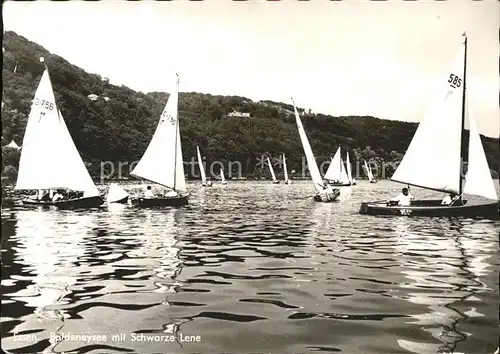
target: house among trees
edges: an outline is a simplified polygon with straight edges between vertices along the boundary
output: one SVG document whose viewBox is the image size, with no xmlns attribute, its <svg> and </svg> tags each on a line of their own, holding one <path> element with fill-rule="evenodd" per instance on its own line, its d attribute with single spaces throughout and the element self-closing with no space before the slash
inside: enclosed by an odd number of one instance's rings
<svg viewBox="0 0 500 354">
<path fill-rule="evenodd" d="M 9 144 L 6 145 L 7 148 L 11 148 L 17 150 L 21 149 L 20 148 L 15 142 L 13 139 Z"/>
<path fill-rule="evenodd" d="M 248 118 L 252 115 L 249 113 L 247 113 L 234 111 L 228 114 L 228 117 L 243 117 Z"/>
</svg>

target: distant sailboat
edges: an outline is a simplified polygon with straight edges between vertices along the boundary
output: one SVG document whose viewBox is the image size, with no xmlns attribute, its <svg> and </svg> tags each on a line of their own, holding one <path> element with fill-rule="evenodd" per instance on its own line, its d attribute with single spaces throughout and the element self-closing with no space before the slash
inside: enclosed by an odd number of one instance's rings
<svg viewBox="0 0 500 354">
<path fill-rule="evenodd" d="M 266 159 L 268 160 L 268 164 L 272 178 L 272 183 L 274 184 L 278 184 L 280 183 L 278 179 L 277 181 L 275 174 L 269 157 Z"/>
<path fill-rule="evenodd" d="M 38 194 L 22 201 L 23 205 L 40 205 L 55 206 L 62 209 L 77 208 L 88 208 L 99 207 L 104 201 L 91 178 L 66 126 L 64 119 L 57 107 L 47 66 L 46 65 L 34 97 L 25 132 L 19 165 L 19 170 L 15 190 L 37 190 Z M 57 189 L 57 194 L 53 198 L 53 194 Z M 48 190 L 45 195 L 43 190 Z M 41 63 L 44 59 L 40 58 Z"/>
<path fill-rule="evenodd" d="M 323 183 L 316 161 L 303 126 L 298 112 L 294 102 L 293 98 L 291 98 L 294 108 L 294 112 L 299 133 L 302 144 L 313 183 L 316 192 L 314 196 L 314 200 L 320 202 L 330 202 L 335 201 L 339 197 L 340 193 L 339 189 L 334 189 L 330 186 Z"/>
<path fill-rule="evenodd" d="M 375 179 L 374 178 L 371 168 L 367 163 L 365 159 L 364 161 L 364 168 L 370 183 L 377 183 L 377 180 Z"/>
<path fill-rule="evenodd" d="M 106 199 L 107 203 L 123 203 L 121 204 L 127 203 L 129 198 L 129 194 L 122 188 L 117 184 L 119 183 L 111 183 L 109 187 L 108 192 Z"/>
<path fill-rule="evenodd" d="M 222 167 L 220 171 L 221 177 L 221 184 L 225 185 L 226 183 L 227 185 L 227 182 L 225 178 L 223 169 Z"/>
<path fill-rule="evenodd" d="M 131 175 L 147 180 L 167 188 L 169 190 L 162 195 L 154 195 L 152 194 L 133 200 L 133 203 L 140 207 L 165 206 L 179 206 L 188 204 L 188 198 L 185 179 L 181 143 L 178 110 L 179 79 L 177 75 L 176 87 L 170 95 L 153 136 L 147 149 L 139 162 L 132 172 Z"/>
<path fill-rule="evenodd" d="M 202 180 L 202 186 L 206 187 L 210 187 L 212 186 L 212 182 L 207 180 L 200 151 L 198 145 L 197 147 L 197 154 L 200 172 Z"/>
<path fill-rule="evenodd" d="M 356 185 L 356 181 L 352 176 L 351 165 L 350 160 L 349 153 L 347 150 L 346 165 L 347 169 L 347 173 L 348 179 L 350 183 L 350 185 Z"/>
<path fill-rule="evenodd" d="M 292 181 L 290 180 L 288 175 L 286 161 L 285 154 L 283 154 L 283 165 L 285 181 L 285 184 L 290 185 L 292 184 Z"/>
<path fill-rule="evenodd" d="M 341 157 L 341 148 L 339 147 L 332 160 L 326 173 L 324 177 L 325 178 L 325 182 L 332 186 L 350 186 L 351 182 L 344 166 L 343 161 Z"/>
<path fill-rule="evenodd" d="M 446 77 L 446 91 L 443 95 L 443 100 L 431 109 L 419 126 L 403 159 L 391 179 L 397 182 L 446 193 L 454 193 L 459 196 L 449 205 L 441 205 L 441 200 L 418 200 L 412 201 L 410 206 L 391 205 L 394 203 L 369 202 L 361 203 L 360 214 L 383 215 L 441 216 L 482 217 L 498 219 L 500 206 L 478 131 L 471 115 L 467 114 L 466 85 L 467 51 L 467 37 L 464 41 L 453 67 Z M 466 115 L 468 115 L 470 128 L 468 168 L 464 186 L 461 165 L 462 155 L 463 135 Z M 486 202 L 466 200 L 463 197 L 463 193 L 484 197 L 491 200 Z"/>
</svg>

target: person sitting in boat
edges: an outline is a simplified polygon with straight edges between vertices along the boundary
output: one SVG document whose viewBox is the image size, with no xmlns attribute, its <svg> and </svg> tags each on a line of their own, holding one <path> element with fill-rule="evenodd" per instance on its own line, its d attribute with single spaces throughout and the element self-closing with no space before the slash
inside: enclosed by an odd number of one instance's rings
<svg viewBox="0 0 500 354">
<path fill-rule="evenodd" d="M 172 190 L 168 190 L 167 192 L 166 190 L 165 197 L 178 197 L 179 195 L 176 191 Z"/>
<path fill-rule="evenodd" d="M 406 187 L 402 189 L 402 193 L 401 193 L 395 198 L 391 200 L 387 203 L 391 205 L 397 203 L 397 205 L 404 206 L 409 206 L 411 203 L 412 198 L 413 200 L 413 196 L 409 194 L 409 191 Z"/>
<path fill-rule="evenodd" d="M 450 193 L 445 196 L 441 202 L 441 205 L 450 205 L 457 199 L 457 195 L 454 193 Z"/>
<path fill-rule="evenodd" d="M 147 189 L 146 189 L 144 197 L 147 198 L 155 198 L 155 196 L 152 191 L 151 186 L 147 186 Z"/>
<path fill-rule="evenodd" d="M 59 190 L 58 189 L 54 195 L 53 194 L 52 201 L 55 202 L 62 200 L 64 197 L 62 193 L 63 192 Z"/>
</svg>

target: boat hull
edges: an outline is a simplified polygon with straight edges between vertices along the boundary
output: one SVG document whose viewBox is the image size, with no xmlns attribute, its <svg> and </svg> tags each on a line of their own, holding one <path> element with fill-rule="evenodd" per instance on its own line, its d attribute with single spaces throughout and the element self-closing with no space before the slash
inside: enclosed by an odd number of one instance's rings
<svg viewBox="0 0 500 354">
<path fill-rule="evenodd" d="M 317 202 L 327 202 L 325 203 L 337 201 L 336 200 L 340 195 L 340 191 L 337 189 L 333 189 L 329 191 L 327 191 L 323 190 L 323 191 L 316 193 L 313 199 Z"/>
<path fill-rule="evenodd" d="M 98 208 L 104 203 L 104 199 L 100 196 L 95 196 L 89 197 L 76 198 L 65 200 L 53 202 L 54 201 L 42 201 L 31 199 L 26 199 L 21 202 L 25 206 L 37 206 L 35 207 L 44 206 L 49 207 L 53 206 L 62 209 L 75 209 Z"/>
<path fill-rule="evenodd" d="M 368 215 L 403 216 L 436 217 L 458 217 L 477 218 L 500 219 L 500 206 L 499 202 L 472 203 L 468 203 L 464 199 L 464 204 L 451 206 L 447 205 L 441 205 L 441 200 L 414 200 L 410 206 L 389 206 L 384 202 L 363 202 L 358 213 Z"/>
<path fill-rule="evenodd" d="M 144 208 L 153 207 L 182 206 L 188 204 L 188 196 L 179 196 L 181 197 L 176 197 L 154 198 L 139 198 L 132 201 L 132 204 L 138 207 L 146 207 Z"/>
<path fill-rule="evenodd" d="M 129 196 L 126 196 L 121 199 L 113 201 L 108 201 L 108 203 L 112 203 L 127 204 L 129 199 Z"/>
</svg>

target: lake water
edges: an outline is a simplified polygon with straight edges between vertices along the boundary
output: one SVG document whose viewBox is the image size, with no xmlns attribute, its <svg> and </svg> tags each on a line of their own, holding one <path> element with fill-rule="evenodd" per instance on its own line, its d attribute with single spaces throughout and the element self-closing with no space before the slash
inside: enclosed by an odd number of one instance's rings
<svg viewBox="0 0 500 354">
<path fill-rule="evenodd" d="M 2 210 L 2 342 L 2 349 L 14 353 L 99 353 L 276 352 L 281 353 L 320 352 L 369 353 L 493 353 L 499 345 L 499 324 L 498 320 L 500 251 L 499 240 L 500 222 L 462 219 L 392 217 L 388 218 L 358 215 L 360 201 L 386 198 L 398 194 L 401 186 L 387 181 L 371 184 L 361 180 L 356 187 L 343 189 L 340 202 L 326 204 L 312 202 L 310 181 L 302 181 L 290 186 L 259 182 L 232 182 L 203 189 L 197 184 L 187 184 L 191 194 L 190 205 L 182 208 L 149 210 L 117 205 L 112 208 L 95 211 L 58 211 L 15 208 Z M 430 193 L 416 188 L 411 191 L 417 198 Z"/>
</svg>

